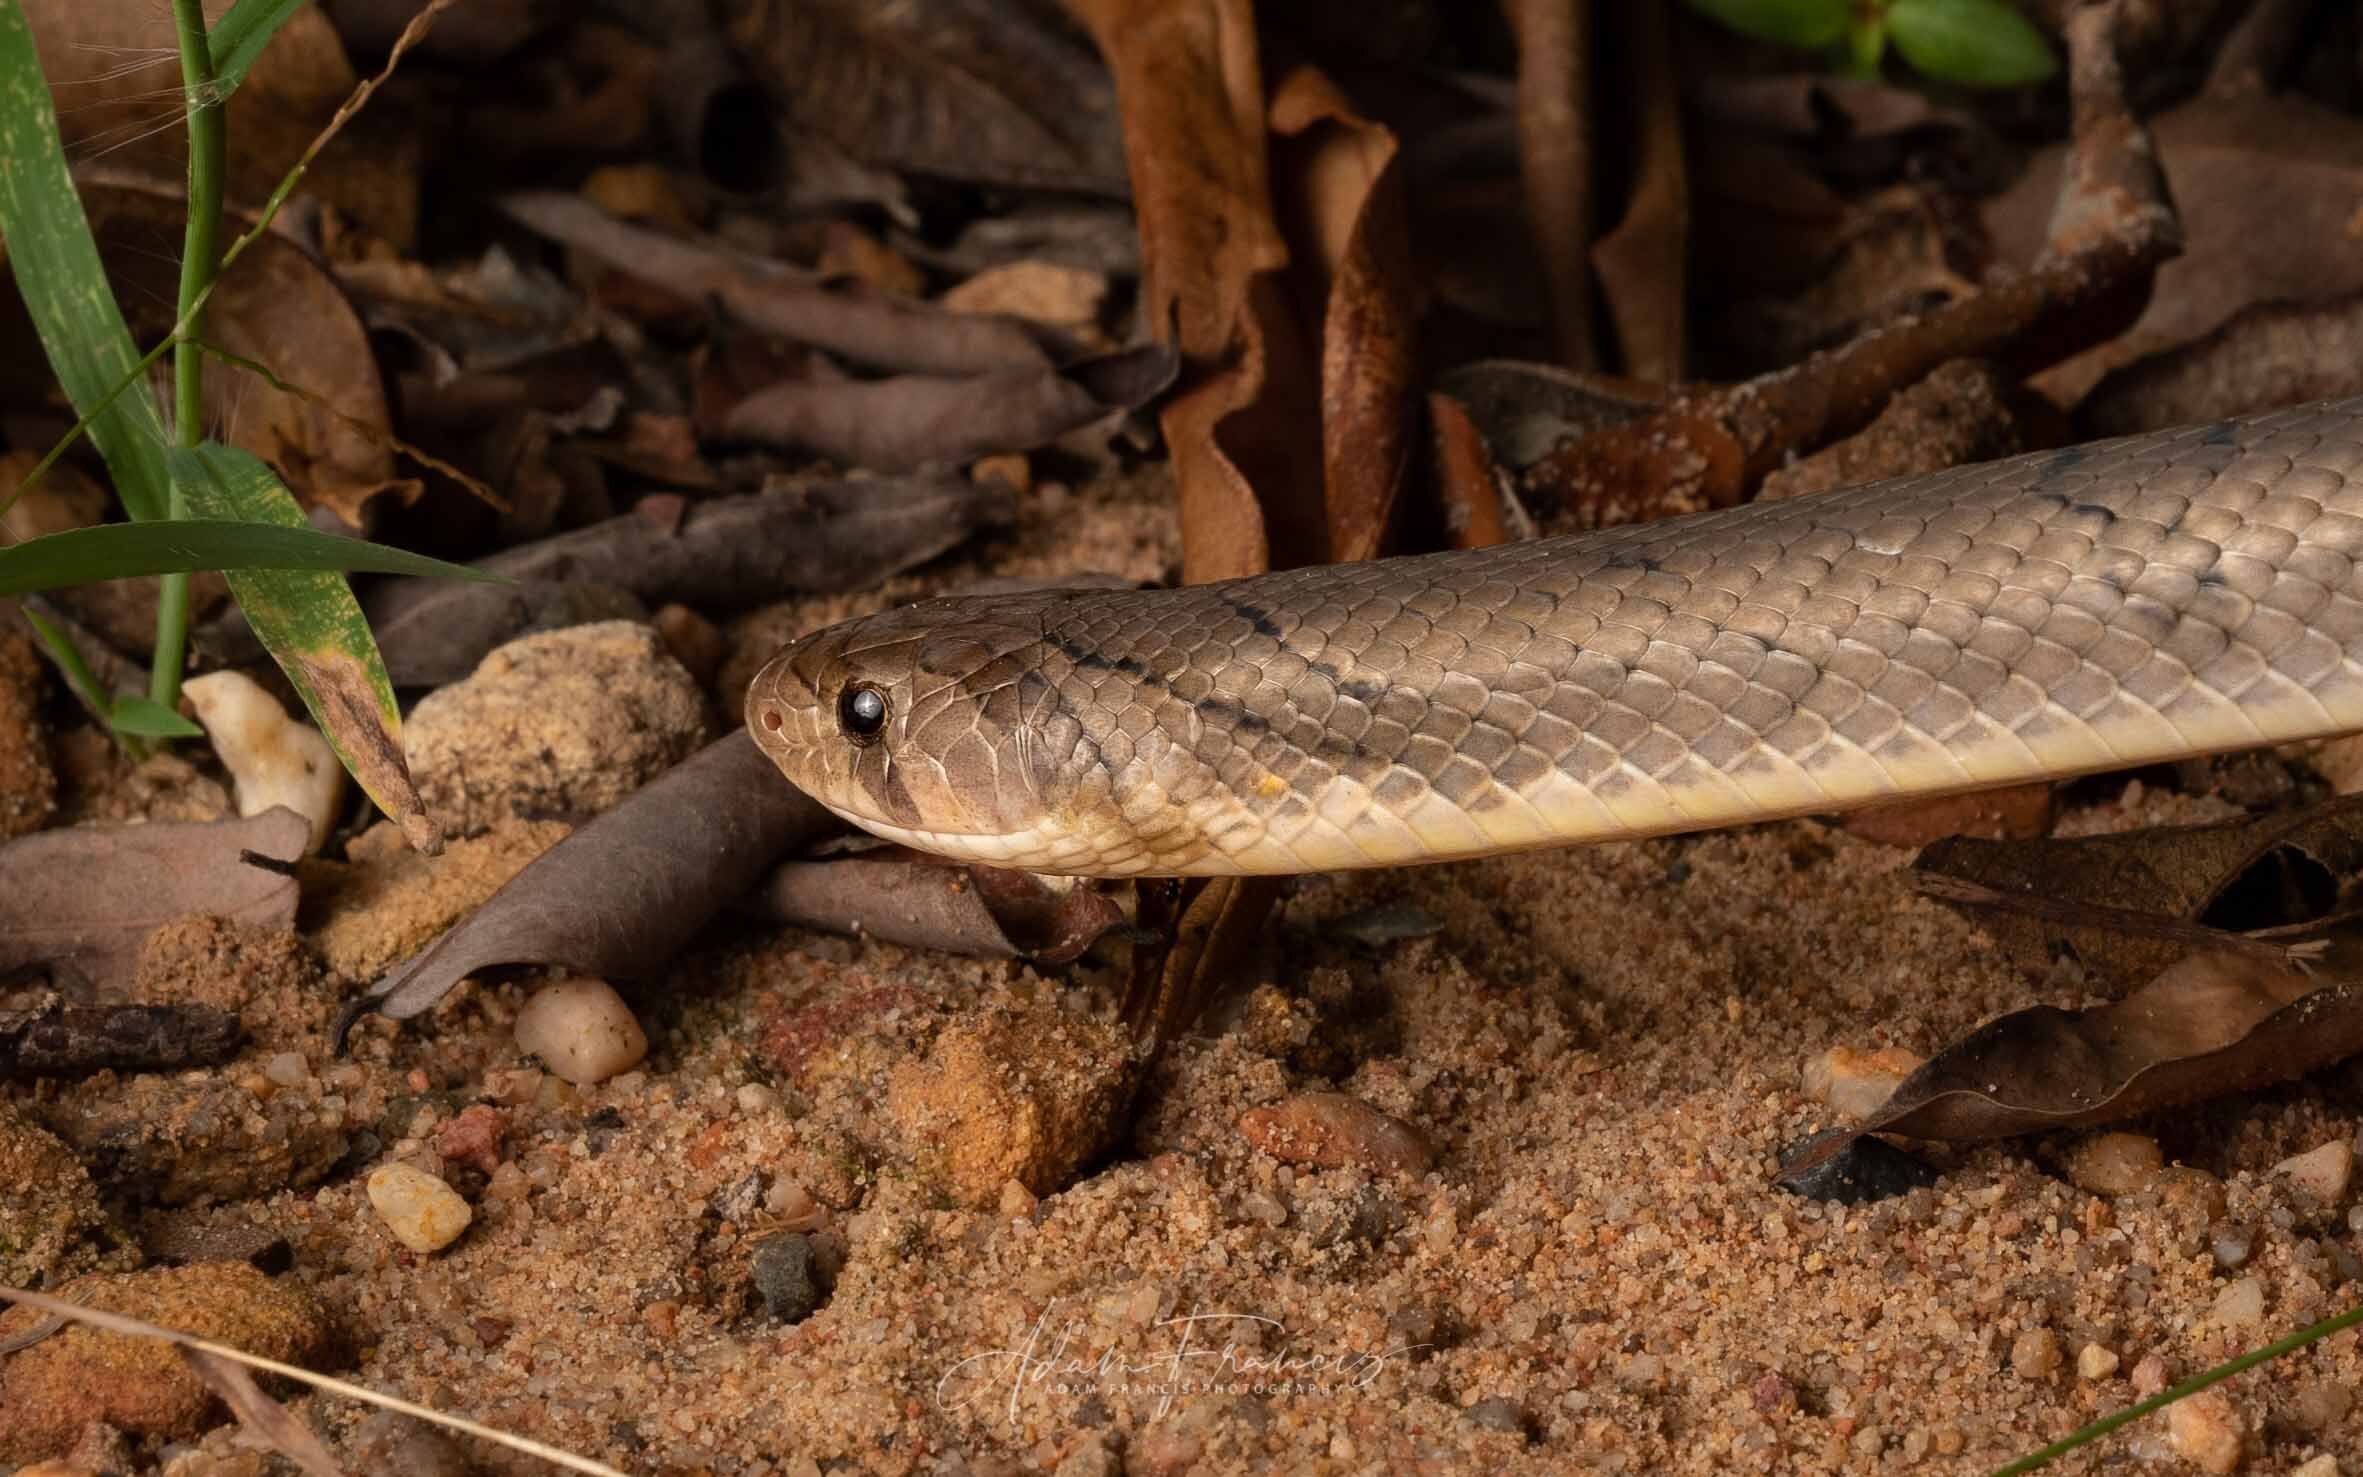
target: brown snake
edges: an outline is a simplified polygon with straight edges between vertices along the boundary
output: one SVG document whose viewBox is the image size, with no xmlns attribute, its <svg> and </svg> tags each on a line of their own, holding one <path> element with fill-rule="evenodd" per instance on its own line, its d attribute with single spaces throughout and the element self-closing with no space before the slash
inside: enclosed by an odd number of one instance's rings
<svg viewBox="0 0 2363 1477">
<path fill-rule="evenodd" d="M 2106 442 L 1599 533 L 1165 590 L 1094 590 L 932 601 L 836 625 L 788 646 L 754 680 L 746 709 L 755 739 L 793 782 L 856 825 L 930 851 L 1029 870 L 1090 875 L 1282 873 L 1422 862 L 1739 823 L 2042 779 L 2363 729 L 2363 398 Z"/>
</svg>

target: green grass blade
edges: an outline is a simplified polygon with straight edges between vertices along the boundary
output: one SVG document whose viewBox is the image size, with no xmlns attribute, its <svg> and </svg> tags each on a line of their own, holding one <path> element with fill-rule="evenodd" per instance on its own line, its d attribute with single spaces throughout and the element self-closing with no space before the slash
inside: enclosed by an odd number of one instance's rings
<svg viewBox="0 0 2363 1477">
<path fill-rule="evenodd" d="M 336 579 L 341 571 L 407 574 L 486 579 L 485 573 L 392 547 L 332 536 L 307 527 L 241 520 L 201 518 L 180 521 L 109 524 L 46 535 L 0 549 L 0 595 L 13 595 L 110 579 L 211 570 L 307 572 L 306 577 Z"/>
<path fill-rule="evenodd" d="M 229 12 L 210 28 L 209 36 L 218 90 L 224 96 L 234 89 L 282 26 L 307 0 L 236 0 Z"/>
<path fill-rule="evenodd" d="M 2334 1334 L 2363 1323 L 2363 1306 L 2357 1306 L 2300 1330 L 2270 1344 L 2227 1360 L 2147 1399 L 2091 1423 L 2064 1438 L 1995 1469 L 1988 1477 L 2022 1477 L 2120 1428 L 2245 1371 L 2308 1346 Z"/>
<path fill-rule="evenodd" d="M 140 358 L 110 288 L 64 154 L 53 105 L 25 15 L 17 0 L 0 0 L 0 234 L 4 234 L 11 268 L 54 371 L 78 413 L 91 416 L 90 435 L 104 458 L 126 509 L 136 520 L 162 518 L 169 510 L 169 489 L 161 420 L 151 398 L 134 390 L 99 408 L 112 388 L 133 372 Z"/>
<path fill-rule="evenodd" d="M 278 662 L 324 734 L 361 787 L 422 851 L 439 849 L 440 837 L 410 779 L 400 740 L 400 714 L 390 682 L 366 619 L 341 574 L 319 570 L 258 569 L 224 566 L 229 585 L 255 633 Z M 208 441 L 192 448 L 173 448 L 168 455 L 180 491 L 192 512 L 214 517 L 280 524 L 283 534 L 310 533 L 296 499 L 267 465 L 243 450 Z"/>
<path fill-rule="evenodd" d="M 23 608 L 19 611 L 33 629 L 63 677 L 81 700 L 96 713 L 105 714 L 112 709 L 113 697 L 100 683 L 70 639 L 51 622 L 32 609 Z"/>
<path fill-rule="evenodd" d="M 109 714 L 110 725 L 117 733 L 147 738 L 200 738 L 205 735 L 202 728 L 179 713 L 148 697 L 137 695 L 122 695 L 115 700 Z"/>
</svg>

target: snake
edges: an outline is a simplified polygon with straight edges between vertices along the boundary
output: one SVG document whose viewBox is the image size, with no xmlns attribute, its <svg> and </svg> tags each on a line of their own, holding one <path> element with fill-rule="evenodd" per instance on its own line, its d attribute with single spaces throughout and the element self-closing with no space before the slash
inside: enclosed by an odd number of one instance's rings
<svg viewBox="0 0 2363 1477">
<path fill-rule="evenodd" d="M 829 626 L 787 644 L 750 683 L 745 715 L 754 740 L 790 782 L 854 825 L 928 853 L 1038 873 L 1112 877 L 1306 873 L 1423 863 L 1728 826 L 2100 772 L 2363 730 L 2363 397 L 2057 449 L 1639 525 L 1163 589 L 1073 589 L 927 600 Z"/>
</svg>

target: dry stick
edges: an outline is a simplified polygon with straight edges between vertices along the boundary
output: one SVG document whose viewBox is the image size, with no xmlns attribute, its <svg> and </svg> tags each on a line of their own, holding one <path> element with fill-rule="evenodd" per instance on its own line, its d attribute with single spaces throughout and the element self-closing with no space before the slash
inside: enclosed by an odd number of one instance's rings
<svg viewBox="0 0 2363 1477">
<path fill-rule="evenodd" d="M 1586 435 L 1526 469 L 1524 487 L 1586 511 L 1596 523 L 1627 522 L 1737 503 L 1793 451 L 1815 447 L 1867 424 L 1897 391 L 1952 358 L 1989 354 L 2020 370 L 2052 363 L 2129 325 L 2155 268 L 2182 250 L 2182 234 L 2148 136 L 2127 108 L 2112 42 L 2115 10 L 2100 6 L 2078 10 L 2068 24 L 2075 139 L 2045 251 L 2027 273 L 1998 273 L 1976 294 L 1875 331 L 1744 384 L 1682 394 L 1651 416 Z"/>
<path fill-rule="evenodd" d="M 1516 102 L 1519 152 L 1526 215 L 1550 303 L 1558 358 L 1570 369 L 1589 372 L 1598 368 L 1589 264 L 1593 218 L 1589 119 L 1590 0 L 1503 0 L 1503 9 L 1516 38 L 1518 57 Z"/>
</svg>

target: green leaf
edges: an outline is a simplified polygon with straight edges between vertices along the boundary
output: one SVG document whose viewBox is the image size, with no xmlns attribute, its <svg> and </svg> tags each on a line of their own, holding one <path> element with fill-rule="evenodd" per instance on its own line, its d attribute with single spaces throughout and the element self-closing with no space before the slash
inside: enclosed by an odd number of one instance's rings
<svg viewBox="0 0 2363 1477">
<path fill-rule="evenodd" d="M 1800 48 L 1817 49 L 1835 44 L 1846 30 L 1850 15 L 1850 0 L 1688 0 L 1693 7 L 1730 28 L 1755 37 Z"/>
<path fill-rule="evenodd" d="M 332 536 L 310 528 L 242 520 L 201 518 L 175 521 L 108 524 L 42 536 L 0 549 L 0 595 L 12 595 L 109 579 L 212 570 L 331 571 L 304 577 L 337 580 L 334 570 L 492 579 L 480 572 L 392 547 Z"/>
<path fill-rule="evenodd" d="M 51 96 L 35 52 L 29 25 L 17 0 L 0 0 L 0 235 L 5 235 L 9 264 L 54 371 L 78 413 L 90 418 L 89 433 L 107 464 L 119 495 L 133 519 L 159 519 L 170 512 L 162 421 L 151 398 L 137 385 L 107 401 L 110 394 L 134 373 L 140 358 L 112 293 L 64 155 Z"/>
<path fill-rule="evenodd" d="M 96 714 L 106 714 L 112 706 L 112 698 L 100 684 L 77 649 L 61 630 L 29 606 L 21 606 L 20 613 L 33 628 L 59 670 L 80 699 Z"/>
<path fill-rule="evenodd" d="M 1932 78 L 1968 86 L 2009 87 L 2044 81 L 2058 71 L 2058 58 L 2040 31 L 2005 0 L 1894 0 L 1887 13 L 1887 29 L 1894 45 L 1916 69 Z"/>
<path fill-rule="evenodd" d="M 401 743 L 399 707 L 368 623 L 342 575 L 320 569 L 259 569 L 249 565 L 225 571 L 232 592 L 256 634 L 275 659 L 356 781 L 421 851 L 439 850 L 440 836 L 410 778 Z M 312 534 L 295 498 L 267 465 L 243 450 L 209 441 L 192 448 L 172 448 L 167 455 L 179 490 L 191 511 L 212 517 L 278 524 L 283 535 Z M 433 572 L 483 575 L 445 565 Z"/>
<path fill-rule="evenodd" d="M 196 738 L 205 736 L 203 729 L 171 708 L 142 695 L 124 695 L 115 699 L 109 714 L 110 725 L 117 733 L 150 738 Z"/>
<path fill-rule="evenodd" d="M 281 27 L 307 0 L 236 0 L 229 12 L 210 28 L 208 40 L 219 89 L 225 95 L 235 88 Z"/>
</svg>

